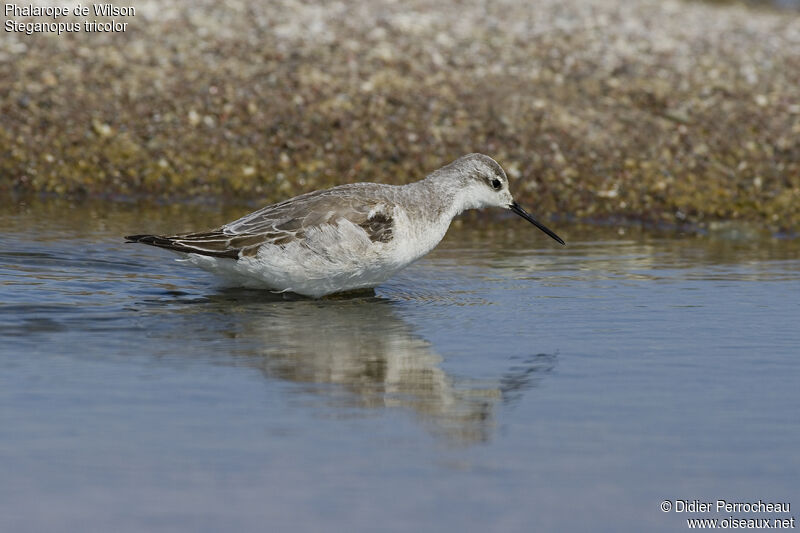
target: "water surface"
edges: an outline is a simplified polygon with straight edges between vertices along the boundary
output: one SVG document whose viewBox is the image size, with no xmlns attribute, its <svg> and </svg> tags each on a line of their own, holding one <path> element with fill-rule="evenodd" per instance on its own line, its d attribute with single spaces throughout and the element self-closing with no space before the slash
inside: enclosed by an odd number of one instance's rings
<svg viewBox="0 0 800 533">
<path fill-rule="evenodd" d="M 7 206 L 0 213 L 0 528 L 4 531 L 262 531 L 266 530 L 429 531 L 673 531 L 685 529 L 685 516 L 658 510 L 662 499 L 774 500 L 799 505 L 800 431 L 797 384 L 800 373 L 800 246 L 794 240 L 736 238 L 552 225 L 570 245 L 563 249 L 519 219 L 466 221 L 451 232 L 437 250 L 376 290 L 375 296 L 317 301 L 220 287 L 211 275 L 175 261 L 169 252 L 121 242 L 124 233 L 205 229 L 243 214 L 242 208 L 49 203 Z"/>
</svg>

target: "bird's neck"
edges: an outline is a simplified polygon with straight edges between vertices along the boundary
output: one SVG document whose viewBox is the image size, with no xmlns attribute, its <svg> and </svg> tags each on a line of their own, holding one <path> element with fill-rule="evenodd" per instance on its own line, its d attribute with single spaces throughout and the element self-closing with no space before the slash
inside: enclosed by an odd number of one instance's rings
<svg viewBox="0 0 800 533">
<path fill-rule="evenodd" d="M 469 199 L 463 194 L 464 188 L 458 181 L 456 177 L 452 177 L 433 174 L 426 178 L 410 185 L 410 192 L 419 198 L 424 198 L 426 205 L 425 212 L 421 214 L 431 222 L 445 222 L 449 225 L 450 220 L 466 210 L 477 206 L 470 205 Z"/>
</svg>

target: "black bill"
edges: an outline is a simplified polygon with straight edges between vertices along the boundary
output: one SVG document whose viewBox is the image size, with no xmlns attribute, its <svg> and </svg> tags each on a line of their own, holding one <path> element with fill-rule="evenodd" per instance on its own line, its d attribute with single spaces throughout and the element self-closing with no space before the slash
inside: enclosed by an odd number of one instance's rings
<svg viewBox="0 0 800 533">
<path fill-rule="evenodd" d="M 565 246 L 565 242 L 557 235 L 555 233 L 539 222 L 531 215 L 524 210 L 517 202 L 513 202 L 508 207 L 515 213 L 528 221 L 559 243 Z"/>
</svg>

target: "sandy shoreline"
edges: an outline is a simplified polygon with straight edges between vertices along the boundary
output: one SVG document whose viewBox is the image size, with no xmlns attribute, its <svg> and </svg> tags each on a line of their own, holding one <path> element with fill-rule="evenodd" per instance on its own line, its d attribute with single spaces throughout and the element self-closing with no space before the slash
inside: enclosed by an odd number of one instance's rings
<svg viewBox="0 0 800 533">
<path fill-rule="evenodd" d="M 678 2 L 637 2 L 634 7 L 620 0 L 509 2 L 299 2 L 289 0 L 274 2 L 129 2 L 136 10 L 124 32 L 0 34 L 0 194 L 123 195 L 157 197 L 228 196 L 273 201 L 316 188 L 352 181 L 408 182 L 465 153 L 478 150 L 494 156 L 508 170 L 518 197 L 544 217 L 559 213 L 581 218 L 617 216 L 651 221 L 703 223 L 714 220 L 743 219 L 778 230 L 800 227 L 800 17 L 797 13 Z"/>
</svg>

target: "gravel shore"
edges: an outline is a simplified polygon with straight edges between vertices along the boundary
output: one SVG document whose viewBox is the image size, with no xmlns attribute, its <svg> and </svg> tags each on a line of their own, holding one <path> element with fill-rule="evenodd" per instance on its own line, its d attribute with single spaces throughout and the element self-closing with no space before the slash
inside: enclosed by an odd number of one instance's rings
<svg viewBox="0 0 800 533">
<path fill-rule="evenodd" d="M 543 218 L 555 215 L 589 219 L 616 217 L 654 222 L 706 224 L 718 220 L 742 219 L 777 231 L 800 229 L 800 16 L 797 12 L 671 1 L 577 0 L 504 1 L 358 0 L 343 2 L 280 0 L 266 2 L 177 0 L 169 3 L 130 0 L 135 16 L 66 17 L 65 22 L 125 22 L 126 31 L 47 33 L 0 31 L 0 193 L 180 198 L 226 196 L 270 202 L 313 189 L 354 181 L 409 182 L 467 152 L 480 151 L 495 157 L 509 172 L 517 197 Z M 5 16 L 17 23 L 48 19 Z"/>
</svg>

